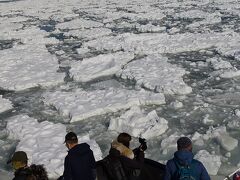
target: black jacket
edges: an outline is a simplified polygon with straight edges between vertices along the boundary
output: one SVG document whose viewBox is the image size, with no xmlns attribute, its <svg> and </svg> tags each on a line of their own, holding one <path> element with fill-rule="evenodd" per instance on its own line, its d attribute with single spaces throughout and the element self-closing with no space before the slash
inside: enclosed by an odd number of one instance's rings
<svg viewBox="0 0 240 180">
<path fill-rule="evenodd" d="M 32 172 L 29 167 L 25 167 L 21 168 L 15 171 L 14 176 L 16 176 L 12 179 L 15 180 L 25 180 L 31 176 L 32 176 Z"/>
<path fill-rule="evenodd" d="M 71 149 L 68 152 L 68 154 L 65 159 L 64 166 L 64 171 L 63 176 L 64 180 L 95 180 L 96 174 L 96 166 L 94 156 L 92 150 L 91 150 L 89 145 L 85 143 L 83 143 L 75 146 Z"/>
<path fill-rule="evenodd" d="M 111 148 L 109 153 L 109 157 L 113 159 L 118 158 L 119 158 L 122 164 L 125 171 L 126 175 L 130 180 L 133 179 L 138 179 L 136 178 L 140 175 L 140 171 L 144 164 L 144 152 L 140 151 L 134 151 L 135 156 L 136 155 L 134 159 L 131 159 L 127 157 L 120 155 L 120 152 L 117 150 L 113 148 Z"/>
</svg>

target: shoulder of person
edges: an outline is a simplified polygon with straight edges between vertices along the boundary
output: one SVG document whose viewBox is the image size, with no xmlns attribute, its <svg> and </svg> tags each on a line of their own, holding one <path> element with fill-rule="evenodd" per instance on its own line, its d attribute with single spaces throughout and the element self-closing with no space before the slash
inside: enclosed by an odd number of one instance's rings
<svg viewBox="0 0 240 180">
<path fill-rule="evenodd" d="M 204 167 L 203 163 L 201 161 L 194 159 L 193 158 L 192 163 L 194 163 L 200 167 Z"/>
</svg>

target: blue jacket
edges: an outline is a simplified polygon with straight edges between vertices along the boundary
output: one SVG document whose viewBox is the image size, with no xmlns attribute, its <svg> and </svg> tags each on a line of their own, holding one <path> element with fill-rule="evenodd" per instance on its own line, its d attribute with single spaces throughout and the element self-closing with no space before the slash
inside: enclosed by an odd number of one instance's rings
<svg viewBox="0 0 240 180">
<path fill-rule="evenodd" d="M 174 158 L 168 161 L 166 166 L 166 170 L 164 178 L 164 180 L 177 180 L 176 174 L 177 170 L 177 165 L 176 167 L 175 161 L 176 161 L 180 164 L 187 165 L 191 164 L 191 163 L 193 160 L 193 156 L 194 156 L 192 152 L 185 150 L 181 150 L 174 153 Z M 199 178 L 198 180 L 210 180 L 210 178 L 205 168 L 201 162 L 196 160 L 194 160 L 196 165 L 195 166 L 195 171 Z"/>
<path fill-rule="evenodd" d="M 64 168 L 63 179 L 66 180 L 95 180 L 96 176 L 96 168 L 95 161 L 92 150 L 91 150 L 89 145 L 85 143 L 83 143 L 75 146 L 71 149 L 68 151 L 68 155 L 66 156 L 64 164 Z"/>
</svg>

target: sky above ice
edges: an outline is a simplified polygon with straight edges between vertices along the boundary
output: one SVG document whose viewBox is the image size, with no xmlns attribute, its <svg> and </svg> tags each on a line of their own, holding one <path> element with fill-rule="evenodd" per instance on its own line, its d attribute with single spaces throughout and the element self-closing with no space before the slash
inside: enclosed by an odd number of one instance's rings
<svg viewBox="0 0 240 180">
<path fill-rule="evenodd" d="M 184 1 L 172 0 L 140 0 L 136 1 L 98 0 L 23 0 L 19 1 L 11 0 L 0 0 L 0 145 L 0 168 L 9 171 L 11 167 L 4 165 L 8 158 L 15 150 L 26 150 L 32 162 L 45 165 L 51 177 L 55 178 L 61 174 L 63 169 L 63 159 L 67 150 L 62 144 L 65 133 L 71 130 L 75 131 L 84 142 L 88 142 L 95 153 L 96 160 L 100 159 L 106 155 L 110 146 L 110 142 L 115 138 L 118 132 L 126 131 L 135 137 L 142 136 L 147 138 L 149 146 L 146 156 L 160 162 L 165 163 L 176 149 L 176 141 L 179 136 L 186 135 L 193 139 L 196 157 L 204 163 L 211 175 L 225 175 L 240 165 L 239 150 L 240 104 L 240 68 L 239 64 L 240 58 L 240 3 L 235 0 L 188 0 Z M 54 146 L 47 146 L 45 140 L 54 136 Z M 137 144 L 137 139 L 133 138 L 133 146 Z"/>
</svg>

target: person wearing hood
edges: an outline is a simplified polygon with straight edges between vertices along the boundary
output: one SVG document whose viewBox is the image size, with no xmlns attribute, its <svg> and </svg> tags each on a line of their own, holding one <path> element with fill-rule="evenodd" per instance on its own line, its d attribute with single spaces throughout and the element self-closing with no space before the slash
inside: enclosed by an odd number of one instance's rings
<svg viewBox="0 0 240 180">
<path fill-rule="evenodd" d="M 95 159 L 92 151 L 87 143 L 84 143 L 78 144 L 78 140 L 77 135 L 73 132 L 69 132 L 65 137 L 65 144 L 68 149 L 69 150 L 64 162 L 64 171 L 63 175 L 58 179 L 69 180 L 81 180 L 79 179 L 86 180 L 95 180 L 96 178 L 96 170 Z"/>
<path fill-rule="evenodd" d="M 115 158 L 119 159 L 123 166 L 127 179 L 132 180 L 138 179 L 138 177 L 140 174 L 141 168 L 143 167 L 144 161 L 144 152 L 147 148 L 146 144 L 142 144 L 137 148 L 133 150 L 132 150 L 129 148 L 131 139 L 131 137 L 129 134 L 125 133 L 120 133 L 117 138 L 117 140 L 113 141 L 111 145 L 111 148 L 109 153 L 109 157 L 114 160 Z"/>
<path fill-rule="evenodd" d="M 196 180 L 210 180 L 209 174 L 208 173 L 204 166 L 200 161 L 196 160 L 193 158 L 194 156 L 192 152 L 192 144 L 191 140 L 187 137 L 182 137 L 178 139 L 177 144 L 177 149 L 179 150 L 174 153 L 174 158 L 168 161 L 166 166 L 166 170 L 164 178 L 164 180 L 176 180 L 180 179 L 180 175 L 182 178 L 184 175 L 185 172 L 185 178 L 186 176 L 190 179 L 189 177 Z"/>
</svg>

